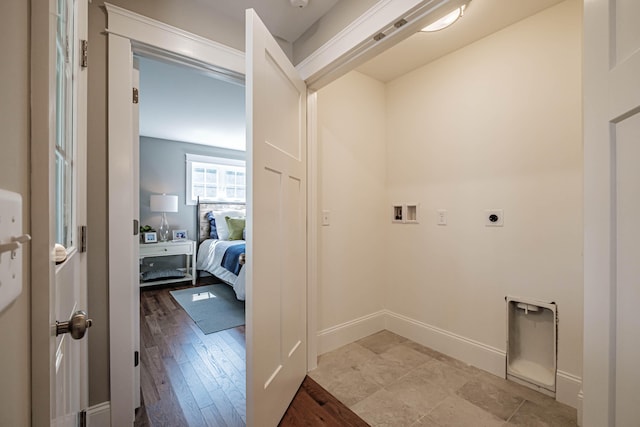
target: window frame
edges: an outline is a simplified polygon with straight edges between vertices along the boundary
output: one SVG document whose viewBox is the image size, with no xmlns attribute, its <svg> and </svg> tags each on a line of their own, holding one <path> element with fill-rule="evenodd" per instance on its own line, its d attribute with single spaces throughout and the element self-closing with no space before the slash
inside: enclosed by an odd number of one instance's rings
<svg viewBox="0 0 640 427">
<path fill-rule="evenodd" d="M 192 198 L 193 190 L 193 182 L 192 175 L 193 163 L 202 163 L 214 165 L 218 167 L 218 171 L 226 171 L 225 167 L 244 168 L 245 172 L 245 200 L 220 198 L 200 198 L 200 202 L 216 203 L 214 202 L 231 203 L 246 203 L 246 161 L 244 160 L 212 156 L 199 155 L 187 153 L 185 154 L 186 172 L 185 201 L 187 205 L 197 205 L 197 199 Z M 222 173 L 218 172 L 218 188 L 224 188 L 225 179 Z"/>
</svg>

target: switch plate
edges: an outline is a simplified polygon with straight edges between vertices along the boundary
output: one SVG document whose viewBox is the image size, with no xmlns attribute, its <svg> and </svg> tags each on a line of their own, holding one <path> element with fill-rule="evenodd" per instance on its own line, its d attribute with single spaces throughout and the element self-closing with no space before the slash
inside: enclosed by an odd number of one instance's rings
<svg viewBox="0 0 640 427">
<path fill-rule="evenodd" d="M 330 211 L 328 210 L 323 210 L 322 213 L 321 220 L 322 226 L 329 226 L 330 224 Z"/>
<path fill-rule="evenodd" d="M 447 225 L 447 210 L 442 209 L 438 209 L 437 212 L 437 224 L 440 225 Z"/>
<path fill-rule="evenodd" d="M 0 246 L 8 248 L 12 246 L 16 249 L 11 249 L 0 251 L 0 313 L 17 298 L 22 293 L 22 256 L 24 249 L 20 243 L 16 244 L 16 238 L 22 236 L 22 198 L 20 194 L 0 189 Z"/>
<path fill-rule="evenodd" d="M 484 218 L 485 226 L 494 227 L 502 227 L 504 224 L 504 214 L 502 209 L 489 209 L 484 211 Z"/>
</svg>

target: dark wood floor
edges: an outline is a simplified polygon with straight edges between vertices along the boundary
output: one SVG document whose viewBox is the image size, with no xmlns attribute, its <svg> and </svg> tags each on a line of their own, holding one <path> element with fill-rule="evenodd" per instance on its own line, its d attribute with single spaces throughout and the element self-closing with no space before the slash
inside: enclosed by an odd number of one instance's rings
<svg viewBox="0 0 640 427">
<path fill-rule="evenodd" d="M 148 287 L 141 290 L 140 324 L 141 342 L 141 384 L 143 405 L 136 413 L 135 426 L 170 427 L 205 426 L 228 427 L 245 426 L 246 418 L 245 401 L 246 355 L 244 326 L 205 335 L 169 294 L 170 290 L 188 288 L 189 284 L 172 287 Z M 367 426 L 364 422 L 311 379 L 307 377 L 279 425 L 284 427 L 311 426 Z M 210 284 L 213 280 L 199 279 L 198 286 Z"/>
</svg>

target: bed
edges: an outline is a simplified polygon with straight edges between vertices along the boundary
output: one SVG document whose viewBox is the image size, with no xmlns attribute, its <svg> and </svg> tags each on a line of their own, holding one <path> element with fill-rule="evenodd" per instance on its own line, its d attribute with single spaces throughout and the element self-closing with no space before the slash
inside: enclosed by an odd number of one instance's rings
<svg viewBox="0 0 640 427">
<path fill-rule="evenodd" d="M 196 270 L 205 271 L 213 275 L 229 285 L 233 288 L 239 300 L 245 300 L 245 269 L 243 269 L 245 252 L 244 227 L 245 205 L 240 203 L 203 203 L 198 200 L 197 209 L 197 237 L 198 247 L 196 261 Z M 230 217 L 230 222 L 225 221 L 225 217 Z"/>
</svg>

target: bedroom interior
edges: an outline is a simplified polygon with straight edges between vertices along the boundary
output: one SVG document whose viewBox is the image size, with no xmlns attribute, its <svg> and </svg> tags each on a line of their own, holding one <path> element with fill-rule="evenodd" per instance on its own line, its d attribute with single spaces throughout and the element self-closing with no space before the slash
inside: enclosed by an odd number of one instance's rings
<svg viewBox="0 0 640 427">
<path fill-rule="evenodd" d="M 173 394 L 163 393 L 155 368 L 171 374 L 174 364 L 155 359 L 155 350 L 165 346 L 175 333 L 182 356 L 171 359 L 183 369 L 188 357 L 190 369 L 199 373 L 198 384 L 205 384 L 211 394 L 217 394 L 216 405 L 220 425 L 242 424 L 245 420 L 244 399 L 245 364 L 244 335 L 245 312 L 244 293 L 244 201 L 244 86 L 235 82 L 228 82 L 195 68 L 147 57 L 138 57 L 140 73 L 140 227 L 160 231 L 158 225 L 168 222 L 168 242 L 159 235 L 157 241 L 146 243 L 146 233 L 141 233 L 140 261 L 141 407 L 137 411 L 137 424 L 165 422 L 169 419 L 178 424 L 192 420 L 169 412 Z M 200 203 L 200 199 L 217 195 L 243 202 Z M 209 369 L 212 363 L 222 368 L 215 376 Z M 211 133 L 211 121 L 219 126 Z M 216 160 L 215 166 L 206 162 Z"/>
</svg>

